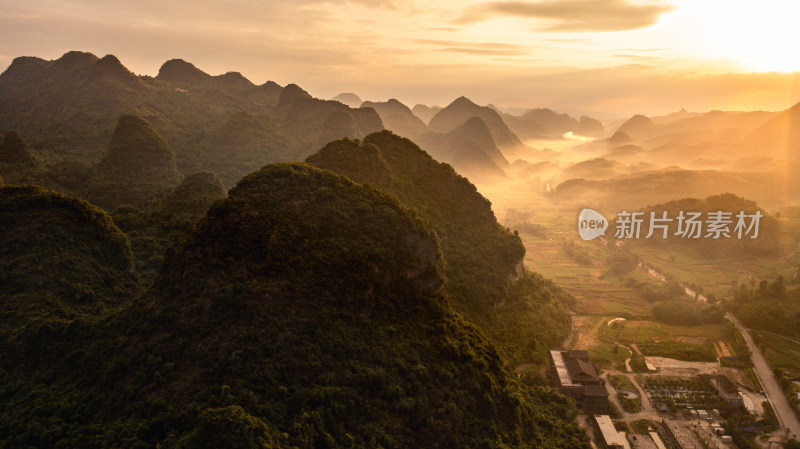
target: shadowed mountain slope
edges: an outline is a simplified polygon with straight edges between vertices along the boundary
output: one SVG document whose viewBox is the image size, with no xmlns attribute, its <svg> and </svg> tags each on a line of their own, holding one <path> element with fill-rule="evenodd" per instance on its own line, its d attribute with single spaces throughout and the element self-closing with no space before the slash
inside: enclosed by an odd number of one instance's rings
<svg viewBox="0 0 800 449">
<path fill-rule="evenodd" d="M 333 447 L 500 447 L 523 448 L 589 447 L 585 436 L 572 421 L 564 398 L 546 390 L 526 390 L 478 329 L 462 322 L 449 306 L 443 291 L 443 264 L 436 236 L 419 217 L 391 196 L 338 175 L 301 164 L 272 165 L 244 178 L 224 201 L 217 203 L 170 255 L 152 289 L 126 309 L 105 320 L 67 329 L 56 327 L 41 353 L 28 354 L 26 363 L 18 364 L 20 342 L 0 348 L 0 403 L 9 405 L 0 416 L 4 442 L 10 445 L 107 447 L 114 446 L 181 448 L 220 447 Z"/>
</svg>

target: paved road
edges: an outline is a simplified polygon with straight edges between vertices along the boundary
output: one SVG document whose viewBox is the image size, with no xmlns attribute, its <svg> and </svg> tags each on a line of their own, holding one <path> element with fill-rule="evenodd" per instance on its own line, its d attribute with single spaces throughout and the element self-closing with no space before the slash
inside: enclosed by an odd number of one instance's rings
<svg viewBox="0 0 800 449">
<path fill-rule="evenodd" d="M 776 414 L 781 426 L 789 429 L 790 433 L 796 438 L 800 437 L 800 423 L 783 393 L 772 371 L 760 350 L 754 342 L 748 331 L 736 317 L 729 313 L 725 316 L 729 320 L 737 327 L 743 336 L 752 354 L 751 358 L 754 365 L 754 371 L 762 385 L 768 400 Z"/>
<path fill-rule="evenodd" d="M 754 342 L 748 331 L 736 317 L 727 312 L 726 318 L 734 324 L 743 336 L 751 352 L 751 359 L 754 365 L 754 371 L 764 389 L 765 394 L 775 413 L 781 426 L 788 429 L 791 437 L 800 439 L 800 422 L 792 410 L 763 354 Z M 648 272 L 653 276 L 658 278 L 664 280 L 664 276 L 651 268 L 647 268 Z M 706 298 L 701 295 L 696 295 L 697 299 L 705 302 Z M 641 263 L 639 267 L 646 268 Z"/>
</svg>

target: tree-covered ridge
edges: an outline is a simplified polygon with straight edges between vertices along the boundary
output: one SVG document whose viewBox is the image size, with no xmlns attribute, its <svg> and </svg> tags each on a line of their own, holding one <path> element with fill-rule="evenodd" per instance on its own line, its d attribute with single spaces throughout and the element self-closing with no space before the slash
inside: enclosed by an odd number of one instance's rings
<svg viewBox="0 0 800 449">
<path fill-rule="evenodd" d="M 726 307 L 731 311 L 748 327 L 778 333 L 795 339 L 800 338 L 800 288 L 797 284 L 798 278 L 796 274 L 793 280 L 785 280 L 781 275 L 771 279 L 751 279 L 749 283 L 741 283 L 732 289 L 732 296 L 726 303 Z"/>
<path fill-rule="evenodd" d="M 178 185 L 181 177 L 176 168 L 174 154 L 161 136 L 146 120 L 134 115 L 124 115 L 119 120 L 105 157 L 92 171 L 87 183 L 86 197 L 91 201 L 109 210 L 121 204 L 132 204 L 139 207 L 144 207 L 165 195 Z"/>
<path fill-rule="evenodd" d="M 227 193 L 219 177 L 210 172 L 201 171 L 185 177 L 176 188 L 146 208 L 139 208 L 130 204 L 124 204 L 116 207 L 112 212 L 113 219 L 130 238 L 142 284 L 149 287 L 160 268 L 168 248 L 174 245 L 192 229 L 193 225 L 203 217 L 214 202 L 225 198 Z"/>
<path fill-rule="evenodd" d="M 13 131 L 7 131 L 0 139 L 0 175 L 4 176 L 8 183 L 20 185 L 37 183 L 41 178 L 42 174 L 42 170 L 38 162 L 33 156 L 27 143 L 23 141 L 17 133 Z"/>
<path fill-rule="evenodd" d="M 217 173 L 229 188 L 245 175 L 269 163 L 303 159 L 318 149 L 324 123 L 334 113 L 351 114 L 358 130 L 348 137 L 356 138 L 384 128 L 380 118 L 372 108 L 352 109 L 338 102 L 315 99 L 295 84 L 282 87 L 271 81 L 257 87 L 235 71 L 214 77 L 181 60 L 171 60 L 163 65 L 158 77 L 138 76 L 129 72 L 114 55 L 98 58 L 90 53 L 70 52 L 53 61 L 29 57 L 16 58 L 5 72 L 0 75 L 0 98 L 4 99 L 0 113 L 0 132 L 15 130 L 29 143 L 34 154 L 49 164 L 61 164 L 56 170 L 62 178 L 74 179 L 80 168 L 72 165 L 92 166 L 104 157 L 119 117 L 128 114 L 140 116 L 162 135 L 174 153 L 178 169 L 183 175 L 204 169 Z M 52 185 L 65 191 L 73 191 L 68 186 Z"/>
<path fill-rule="evenodd" d="M 228 196 L 221 179 L 215 174 L 207 171 L 199 171 L 184 178 L 176 188 L 157 202 L 147 212 L 147 219 L 148 223 L 167 229 L 179 229 L 188 232 L 194 224 L 203 217 L 213 203 Z"/>
<path fill-rule="evenodd" d="M 460 319 L 450 307 L 443 291 L 443 262 L 435 233 L 415 214 L 391 196 L 338 175 L 301 164 L 271 165 L 243 179 L 224 201 L 217 202 L 169 257 L 154 287 L 128 307 L 103 319 L 68 327 L 57 323 L 25 365 L 6 364 L 6 356 L 28 343 L 23 339 L 0 347 L 0 434 L 9 447 L 159 447 L 170 448 L 295 447 L 299 448 L 376 447 L 503 447 L 572 448 L 589 447 L 585 435 L 569 420 L 571 411 L 564 398 L 547 390 L 530 391 L 523 387 L 480 331 Z"/>
<path fill-rule="evenodd" d="M 343 140 L 332 142 L 306 161 L 311 164 L 343 174 L 358 182 L 369 183 L 396 196 L 406 205 L 419 213 L 439 236 L 446 263 L 447 289 L 454 308 L 470 321 L 480 326 L 515 364 L 534 361 L 543 363 L 547 349 L 563 340 L 570 331 L 569 306 L 574 299 L 551 282 L 534 273 L 525 274 L 521 264 L 525 251 L 519 238 L 497 222 L 490 204 L 467 179 L 460 176 L 448 165 L 437 162 L 412 142 L 386 131 L 369 135 L 363 141 Z"/>
<path fill-rule="evenodd" d="M 72 320 L 86 314 L 95 315 L 126 302 L 137 293 L 137 278 L 130 246 L 127 238 L 103 211 L 82 200 L 34 186 L 21 187 L 6 186 L 0 188 L 0 333 L 14 333 L 26 324 L 51 320 Z"/>
</svg>

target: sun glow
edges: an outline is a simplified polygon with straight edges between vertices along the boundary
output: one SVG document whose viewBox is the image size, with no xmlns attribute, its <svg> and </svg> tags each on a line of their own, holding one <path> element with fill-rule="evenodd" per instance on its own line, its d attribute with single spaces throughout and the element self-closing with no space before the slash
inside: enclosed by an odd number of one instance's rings
<svg viewBox="0 0 800 449">
<path fill-rule="evenodd" d="M 789 72 L 800 71 L 800 53 L 796 49 L 797 31 L 797 19 L 800 15 L 800 3 L 792 0 L 734 0 L 726 2 L 709 21 L 709 56 L 733 60 L 737 62 L 743 70 L 754 72 Z"/>
</svg>

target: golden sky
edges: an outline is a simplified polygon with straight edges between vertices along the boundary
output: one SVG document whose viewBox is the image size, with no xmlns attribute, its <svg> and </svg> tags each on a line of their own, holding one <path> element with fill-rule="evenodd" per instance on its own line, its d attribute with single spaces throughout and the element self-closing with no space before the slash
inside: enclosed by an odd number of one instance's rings
<svg viewBox="0 0 800 449">
<path fill-rule="evenodd" d="M 479 103 L 511 107 L 539 107 L 622 116 L 635 113 L 658 114 L 685 108 L 696 112 L 717 109 L 785 109 L 800 101 L 800 58 L 794 22 L 800 17 L 800 2 L 789 0 L 522 0 L 518 1 L 434 0 L 267 1 L 251 0 L 121 0 L 0 0 L 0 69 L 4 70 L 14 57 L 23 55 L 54 59 L 69 50 L 89 51 L 99 56 L 114 54 L 134 73 L 155 75 L 163 61 L 179 57 L 214 75 L 237 70 L 258 85 L 270 79 L 282 85 L 295 82 L 316 97 L 329 98 L 341 92 L 354 92 L 365 100 L 381 101 L 394 97 L 411 106 L 417 103 L 445 105 L 462 94 Z"/>
</svg>

